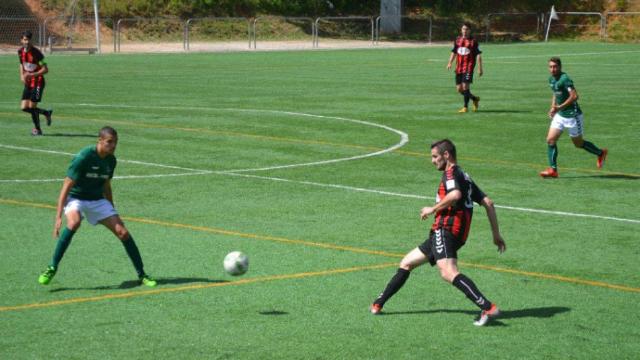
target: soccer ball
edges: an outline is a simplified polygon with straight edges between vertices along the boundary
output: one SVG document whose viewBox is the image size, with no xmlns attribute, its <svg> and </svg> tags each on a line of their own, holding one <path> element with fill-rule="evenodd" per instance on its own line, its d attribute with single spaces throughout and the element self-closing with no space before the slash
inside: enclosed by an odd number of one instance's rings
<svg viewBox="0 0 640 360">
<path fill-rule="evenodd" d="M 241 275 L 247 272 L 249 264 L 249 260 L 248 256 L 243 253 L 239 251 L 234 251 L 227 254 L 224 259 L 223 265 L 225 271 L 231 275 L 236 276 Z"/>
</svg>

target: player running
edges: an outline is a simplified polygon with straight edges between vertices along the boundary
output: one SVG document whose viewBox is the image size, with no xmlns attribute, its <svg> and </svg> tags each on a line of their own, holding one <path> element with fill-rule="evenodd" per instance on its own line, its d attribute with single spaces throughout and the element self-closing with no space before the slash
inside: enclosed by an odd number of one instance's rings
<svg viewBox="0 0 640 360">
<path fill-rule="evenodd" d="M 461 30 L 461 36 L 458 36 L 454 42 L 450 57 L 446 68 L 450 71 L 454 58 L 456 59 L 455 78 L 456 88 L 459 93 L 463 95 L 464 101 L 464 106 L 457 112 L 462 113 L 468 113 L 468 108 L 469 100 L 473 101 L 473 111 L 478 111 L 480 98 L 479 96 L 474 96 L 470 91 L 470 85 L 473 81 L 473 74 L 476 64 L 478 65 L 478 75 L 483 76 L 482 58 L 478 43 L 476 39 L 470 35 L 470 28 L 467 24 L 463 24 Z"/>
<path fill-rule="evenodd" d="M 57 272 L 59 264 L 74 235 L 80 226 L 83 218 L 86 217 L 88 222 L 93 225 L 100 223 L 106 227 L 120 239 L 127 253 L 133 264 L 141 283 L 150 287 L 155 287 L 158 283 L 145 273 L 141 256 L 135 242 L 116 211 L 113 204 L 111 182 L 117 162 L 114 153 L 119 139 L 116 130 L 110 127 L 103 127 L 100 131 L 97 145 L 85 147 L 74 157 L 69 168 L 59 195 L 55 220 L 54 235 L 58 240 L 50 265 L 39 277 L 38 282 L 43 285 L 48 285 Z M 66 217 L 66 226 L 60 235 L 63 209 Z"/>
<path fill-rule="evenodd" d="M 38 103 L 42 100 L 45 84 L 44 74 L 48 73 L 48 69 L 47 65 L 44 61 L 44 56 L 37 48 L 33 46 L 31 40 L 33 34 L 29 31 L 22 32 L 21 41 L 22 47 L 18 50 L 18 54 L 20 61 L 20 78 L 24 85 L 21 104 L 22 111 L 30 113 L 34 127 L 31 134 L 34 136 L 39 136 L 43 135 L 40 125 L 40 121 L 39 114 L 45 115 L 47 126 L 51 125 L 52 117 L 52 110 L 43 110 L 37 107 Z"/>
<path fill-rule="evenodd" d="M 484 326 L 491 318 L 499 315 L 499 308 L 484 296 L 471 279 L 460 273 L 457 266 L 457 251 L 464 245 L 469 233 L 473 211 L 473 201 L 485 207 L 491 227 L 494 242 L 500 253 L 506 251 L 506 245 L 500 233 L 497 217 L 493 203 L 457 164 L 455 146 L 449 139 L 444 139 L 431 144 L 431 162 L 443 175 L 438 188 L 435 205 L 422 208 L 420 216 L 423 221 L 434 213 L 435 217 L 428 239 L 405 255 L 401 261 L 399 268 L 384 290 L 369 308 L 372 314 L 380 314 L 385 303 L 404 285 L 412 270 L 428 262 L 439 269 L 441 277 L 465 294 L 467 298 L 481 309 L 480 317 L 473 324 L 477 326 Z"/>
<path fill-rule="evenodd" d="M 557 141 L 566 127 L 573 143 L 577 148 L 581 148 L 597 156 L 597 167 L 601 169 L 608 154 L 607 148 L 600 149 L 592 143 L 583 139 L 583 114 L 577 101 L 579 97 L 572 81 L 566 73 L 562 72 L 562 67 L 560 57 L 552 57 L 549 61 L 549 71 L 551 75 L 549 78 L 549 84 L 553 94 L 550 108 L 548 115 L 552 119 L 547 136 L 549 168 L 539 173 L 544 178 L 558 178 L 557 159 L 558 154 Z"/>
</svg>

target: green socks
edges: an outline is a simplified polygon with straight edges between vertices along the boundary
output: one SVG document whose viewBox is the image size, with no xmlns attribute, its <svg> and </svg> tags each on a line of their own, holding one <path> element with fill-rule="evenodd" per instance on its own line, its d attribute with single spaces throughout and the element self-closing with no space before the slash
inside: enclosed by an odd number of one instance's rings
<svg viewBox="0 0 640 360">
<path fill-rule="evenodd" d="M 548 145 L 548 150 L 547 148 L 548 155 L 548 159 L 550 167 L 554 169 L 557 169 L 557 160 L 558 152 L 557 145 L 553 144 L 555 145 Z"/>
<path fill-rule="evenodd" d="M 588 141 L 585 140 L 583 144 L 583 149 L 592 154 L 599 156 L 602 154 L 602 150 L 600 149 L 592 143 Z"/>
<path fill-rule="evenodd" d="M 62 233 L 59 237 L 57 243 L 50 265 L 52 267 L 57 270 L 57 268 L 74 235 L 76 232 L 65 227 Z"/>
<path fill-rule="evenodd" d="M 128 240 L 122 241 L 122 243 L 128 255 L 131 260 L 138 275 L 139 278 L 145 275 L 143 268 L 143 264 L 141 256 L 138 248 L 131 235 Z"/>
</svg>

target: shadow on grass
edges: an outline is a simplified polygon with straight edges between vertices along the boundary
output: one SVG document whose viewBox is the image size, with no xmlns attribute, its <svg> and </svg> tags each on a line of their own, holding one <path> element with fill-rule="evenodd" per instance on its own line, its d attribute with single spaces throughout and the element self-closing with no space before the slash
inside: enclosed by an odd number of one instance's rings
<svg viewBox="0 0 640 360">
<path fill-rule="evenodd" d="M 64 287 L 52 289 L 50 292 L 76 291 L 81 290 L 107 290 L 130 289 L 142 286 L 138 280 L 127 280 L 129 281 L 124 281 L 118 285 L 110 285 L 91 287 Z M 157 278 L 156 280 L 159 286 L 164 285 L 179 285 L 197 283 L 222 283 L 229 282 L 226 280 L 211 279 L 203 278 L 188 277 L 184 278 Z"/>
<path fill-rule="evenodd" d="M 278 316 L 283 315 L 288 315 L 288 312 L 281 311 L 277 310 L 271 310 L 267 311 L 260 311 L 259 314 L 262 315 Z"/>
<path fill-rule="evenodd" d="M 82 137 L 93 138 L 97 138 L 97 134 L 80 134 L 62 133 L 45 133 L 45 136 L 50 137 Z"/>
<path fill-rule="evenodd" d="M 571 311 L 571 309 L 567 307 L 541 307 L 539 308 L 534 308 L 515 310 L 501 310 L 499 316 L 490 322 L 487 326 L 507 326 L 500 320 L 519 318 L 533 317 L 534 318 L 550 318 L 559 314 Z M 479 311 L 450 309 L 436 309 L 434 310 L 426 310 L 406 311 L 390 312 L 386 311 L 379 314 L 384 316 L 403 315 L 431 314 L 438 313 L 459 313 L 471 315 L 479 315 Z"/>
<path fill-rule="evenodd" d="M 486 110 L 480 109 L 479 108 L 478 113 L 532 113 L 535 111 L 519 110 L 504 110 L 498 109 L 490 110 L 492 109 Z"/>
<path fill-rule="evenodd" d="M 640 180 L 640 175 L 615 174 L 603 174 L 599 175 L 584 175 L 566 176 L 562 176 L 554 180 L 563 179 L 584 179 L 589 178 L 606 179 L 610 179 L 633 180 Z"/>
</svg>

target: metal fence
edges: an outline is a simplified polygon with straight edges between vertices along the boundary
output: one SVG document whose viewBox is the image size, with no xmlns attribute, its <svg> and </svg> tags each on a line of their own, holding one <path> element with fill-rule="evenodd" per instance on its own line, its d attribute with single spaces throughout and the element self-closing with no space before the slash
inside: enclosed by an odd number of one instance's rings
<svg viewBox="0 0 640 360">
<path fill-rule="evenodd" d="M 439 41 L 451 41 L 458 33 L 462 18 L 434 18 L 430 16 L 381 16 L 321 17 L 317 18 L 264 16 L 254 18 L 232 17 L 216 17 L 181 19 L 177 18 L 142 18 L 100 19 L 100 38 L 96 38 L 95 20 L 89 13 L 81 17 L 52 17 L 40 20 L 33 17 L 10 16 L 0 17 L 0 51 L 12 50 L 19 45 L 19 34 L 28 29 L 34 33 L 35 43 L 49 51 L 83 51 L 108 50 L 111 46 L 114 52 L 205 51 L 263 49 L 275 48 L 272 44 L 277 42 L 284 48 L 314 48 L 325 47 L 357 46 L 362 47 L 379 46 L 396 42 L 411 42 L 419 44 L 428 44 Z M 640 37 L 639 12 L 557 12 L 561 19 L 552 22 L 550 28 L 551 38 L 568 37 L 591 38 L 606 41 L 638 41 Z M 475 22 L 483 25 L 475 31 L 475 36 L 489 42 L 542 40 L 544 30 L 549 24 L 549 13 L 492 13 Z M 385 21 L 394 21 L 393 31 L 385 31 L 380 24 Z"/>
</svg>

